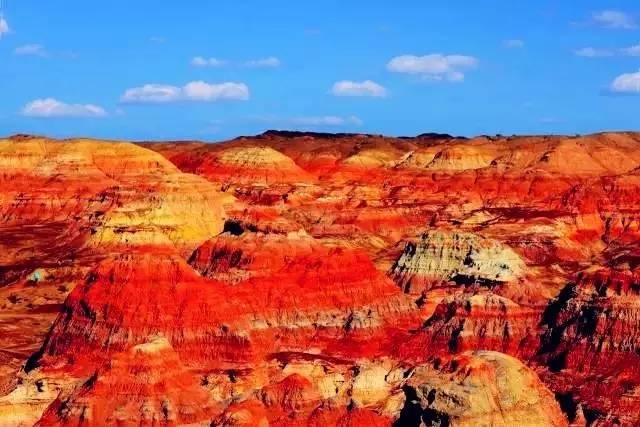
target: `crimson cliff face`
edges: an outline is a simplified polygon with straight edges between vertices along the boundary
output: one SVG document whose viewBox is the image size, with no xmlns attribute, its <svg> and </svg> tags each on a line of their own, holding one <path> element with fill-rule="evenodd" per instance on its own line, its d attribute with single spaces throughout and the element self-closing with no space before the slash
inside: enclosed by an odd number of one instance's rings
<svg viewBox="0 0 640 427">
<path fill-rule="evenodd" d="M 640 402 L 637 329 L 640 136 L 626 132 L 578 137 L 482 137 L 467 139 L 431 134 L 413 138 L 272 131 L 219 144 L 185 143 L 116 143 L 88 140 L 55 141 L 44 138 L 18 137 L 0 141 L 0 162 L 3 166 L 0 192 L 2 335 L 4 367 L 0 372 L 0 425 L 130 425 L 198 423 L 216 425 L 501 425 L 634 424 Z"/>
</svg>

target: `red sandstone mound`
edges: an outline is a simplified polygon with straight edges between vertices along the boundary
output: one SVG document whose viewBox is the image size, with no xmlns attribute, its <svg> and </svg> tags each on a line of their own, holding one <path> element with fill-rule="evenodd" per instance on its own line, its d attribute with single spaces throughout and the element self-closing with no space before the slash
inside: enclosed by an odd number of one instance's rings
<svg viewBox="0 0 640 427">
<path fill-rule="evenodd" d="M 472 353 L 464 353 L 444 363 L 437 363 L 435 367 L 429 366 L 418 366 L 403 390 L 407 398 L 398 425 L 452 425 L 468 426 L 485 425 L 508 426 L 512 425 L 551 426 L 567 426 L 567 421 L 553 395 L 541 382 L 535 373 L 516 359 L 500 353 L 483 351 Z"/>
<path fill-rule="evenodd" d="M 623 268 L 621 269 L 593 269 L 580 274 L 575 283 L 570 283 L 548 307 L 544 314 L 543 325 L 547 328 L 541 342 L 540 357 L 550 371 L 549 375 L 557 377 L 554 381 L 559 393 L 563 395 L 572 417 L 576 417 L 576 410 L 579 405 L 588 420 L 605 419 L 612 423 L 616 422 L 631 425 L 640 421 L 634 408 L 640 386 L 640 330 L 638 304 L 640 296 L 640 273 Z"/>
<path fill-rule="evenodd" d="M 165 338 L 158 337 L 146 343 L 134 346 L 125 352 L 116 354 L 104 367 L 99 369 L 91 378 L 68 397 L 61 397 L 49 407 L 37 425 L 42 426 L 65 425 L 162 425 L 171 426 L 207 422 L 212 416 L 214 406 L 209 395 L 196 380 L 195 376 L 188 372 Z"/>
<path fill-rule="evenodd" d="M 68 293 L 104 258 L 139 246 L 160 245 L 187 254 L 204 241 L 221 231 L 225 216 L 225 205 L 234 199 L 216 191 L 215 186 L 202 178 L 184 173 L 160 155 L 132 144 L 82 139 L 59 141 L 34 137 L 18 137 L 0 140 L 0 280 L 0 365 L 0 394 L 10 390 L 16 383 L 16 373 L 22 363 L 40 346 Z"/>
<path fill-rule="evenodd" d="M 403 297 L 397 287 L 375 268 L 363 253 L 336 247 L 326 247 L 305 236 L 277 236 L 248 233 L 240 236 L 223 235 L 202 246 L 192 257 L 192 263 L 204 274 L 210 272 L 227 273 L 212 280 L 202 277 L 182 259 L 170 251 L 152 247 L 105 259 L 70 295 L 47 340 L 37 364 L 46 367 L 65 359 L 72 369 L 89 368 L 114 352 L 124 351 L 130 346 L 146 342 L 150 334 L 162 332 L 185 361 L 215 366 L 250 362 L 276 349 L 298 351 L 314 346 L 320 351 L 336 346 L 353 331 L 355 335 L 381 330 L 395 317 L 410 316 L 415 306 Z M 379 347 L 371 343 L 368 350 L 341 346 L 345 352 L 380 351 Z"/>
<path fill-rule="evenodd" d="M 417 308 L 410 299 L 405 297 L 393 283 L 377 270 L 363 251 L 321 244 L 303 232 L 283 234 L 268 234 L 238 229 L 233 232 L 224 233 L 204 244 L 194 252 L 189 262 L 201 275 L 233 284 L 233 293 L 251 298 L 257 297 L 270 310 L 277 310 L 279 316 L 266 320 L 264 327 L 290 327 L 299 347 L 307 346 L 322 348 L 327 345 L 344 355 L 358 354 L 362 352 L 386 352 L 381 341 L 370 341 L 372 334 L 378 334 L 397 323 L 415 320 Z M 304 330 L 309 328 L 314 331 L 312 342 L 293 332 L 296 328 Z M 291 347 L 284 336 L 279 338 L 281 346 Z M 335 337 L 327 343 L 323 343 L 323 337 Z M 336 341 L 336 337 L 345 338 L 346 342 Z"/>
<path fill-rule="evenodd" d="M 540 311 L 521 306 L 501 296 L 488 292 L 475 293 L 467 293 L 445 298 L 436 308 L 432 316 L 427 319 L 421 329 L 399 344 L 398 353 L 401 358 L 423 360 L 438 356 L 472 350 L 492 350 L 514 355 L 526 360 L 536 353 L 538 343 Z"/>
<path fill-rule="evenodd" d="M 198 174 L 222 185 L 238 184 L 240 183 L 257 185 L 310 182 L 314 180 L 313 176 L 302 169 L 291 159 L 279 151 L 269 146 L 222 146 L 193 144 L 184 146 L 176 145 L 175 150 L 164 150 L 164 147 L 159 147 L 160 151 L 167 154 L 168 158 L 176 164 L 180 164 L 183 170 Z M 158 146 L 151 145 L 152 149 Z"/>
<path fill-rule="evenodd" d="M 124 352 L 136 351 L 160 331 L 187 365 L 201 369 L 236 369 L 263 363 L 268 354 L 276 350 L 324 352 L 358 357 L 381 351 L 380 343 L 366 343 L 373 335 L 383 333 L 387 322 L 412 312 L 413 305 L 404 299 L 398 288 L 373 266 L 364 254 L 339 248 L 327 248 L 304 236 L 273 236 L 248 233 L 242 240 L 234 235 L 220 236 L 217 240 L 230 240 L 229 244 L 246 243 L 247 256 L 259 263 L 268 252 L 273 261 L 268 269 L 254 267 L 265 274 L 234 284 L 205 279 L 189 267 L 184 260 L 166 249 L 147 247 L 148 253 L 138 250 L 123 256 L 105 259 L 70 295 L 41 352 L 30 360 L 26 369 L 46 379 L 36 381 L 59 381 L 62 373 L 70 379 L 86 377 Z M 302 409 L 295 403 L 299 381 L 293 376 L 280 385 L 266 386 L 259 396 L 265 402 L 295 412 Z M 107 412 L 119 405 L 116 397 L 96 397 L 95 392 L 80 392 L 77 397 L 79 406 L 104 405 Z M 195 253 L 204 260 L 226 266 L 207 244 Z M 47 410 L 50 417 L 71 416 L 55 403 Z M 252 239 L 271 241 L 266 246 L 250 244 Z M 308 397 L 309 404 L 316 405 L 320 399 Z M 270 418 L 277 414 L 269 409 Z M 91 403 L 102 398 L 102 403 Z M 305 409 L 309 413 L 315 406 Z"/>
</svg>

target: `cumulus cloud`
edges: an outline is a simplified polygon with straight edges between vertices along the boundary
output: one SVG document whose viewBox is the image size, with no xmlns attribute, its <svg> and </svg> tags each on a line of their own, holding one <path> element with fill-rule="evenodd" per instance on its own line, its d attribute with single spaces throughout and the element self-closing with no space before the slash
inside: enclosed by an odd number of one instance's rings
<svg viewBox="0 0 640 427">
<path fill-rule="evenodd" d="M 331 94 L 335 96 L 358 96 L 379 97 L 383 97 L 387 96 L 387 92 L 386 88 L 379 84 L 370 80 L 367 80 L 360 82 L 346 80 L 335 82 L 331 90 Z"/>
<path fill-rule="evenodd" d="M 147 84 L 143 86 L 129 89 L 125 91 L 121 98 L 121 102 L 136 103 L 157 103 L 174 102 L 180 100 L 182 92 L 181 88 L 169 85 L 155 84 Z"/>
<path fill-rule="evenodd" d="M 1 39 L 3 35 L 9 33 L 10 31 L 10 29 L 8 23 L 4 18 L 0 18 L 0 39 Z"/>
<path fill-rule="evenodd" d="M 523 41 L 519 39 L 512 39 L 508 40 L 505 40 L 503 44 L 504 44 L 505 47 L 510 48 L 515 48 L 515 49 L 524 47 L 524 41 Z"/>
<path fill-rule="evenodd" d="M 622 74 L 614 79 L 609 88 L 612 93 L 625 94 L 640 94 L 640 69 L 639 72 Z"/>
<path fill-rule="evenodd" d="M 49 55 L 43 45 L 37 44 L 28 44 L 15 48 L 14 54 L 24 56 L 31 56 L 48 57 Z"/>
<path fill-rule="evenodd" d="M 592 20 L 595 24 L 604 28 L 617 29 L 634 29 L 638 27 L 633 17 L 627 13 L 615 10 L 604 10 L 602 11 L 594 12 L 592 15 Z"/>
<path fill-rule="evenodd" d="M 222 67 L 227 65 L 227 61 L 222 60 L 215 58 L 205 58 L 201 56 L 197 56 L 191 59 L 191 65 L 195 67 L 206 67 L 217 68 Z"/>
<path fill-rule="evenodd" d="M 53 98 L 47 98 L 45 99 L 38 99 L 29 103 L 23 108 L 22 112 L 23 116 L 44 118 L 57 117 L 73 117 L 96 118 L 107 116 L 107 112 L 102 107 L 91 104 L 68 104 L 57 100 Z"/>
<path fill-rule="evenodd" d="M 228 82 L 217 84 L 211 84 L 201 81 L 193 81 L 181 87 L 161 84 L 147 84 L 143 86 L 128 89 L 121 97 L 121 102 L 128 103 L 167 103 L 184 101 L 203 102 L 212 102 L 222 100 L 248 100 L 250 95 L 248 86 L 243 83 Z"/>
<path fill-rule="evenodd" d="M 226 82 L 219 84 L 211 84 L 201 81 L 195 81 L 189 83 L 182 88 L 183 95 L 187 100 L 208 102 L 220 100 L 249 100 L 249 87 L 243 83 Z"/>
<path fill-rule="evenodd" d="M 281 64 L 280 60 L 276 57 L 271 56 L 271 57 L 264 58 L 253 60 L 246 61 L 243 65 L 247 67 L 258 68 L 272 68 L 279 67 Z"/>
<path fill-rule="evenodd" d="M 459 82 L 464 80 L 465 76 L 463 70 L 475 67 L 479 61 L 475 58 L 470 56 L 458 55 L 429 54 L 424 56 L 408 55 L 403 55 L 392 58 L 387 65 L 387 69 L 392 72 L 420 75 L 424 78 L 431 80 L 444 80 L 452 82 Z"/>
</svg>

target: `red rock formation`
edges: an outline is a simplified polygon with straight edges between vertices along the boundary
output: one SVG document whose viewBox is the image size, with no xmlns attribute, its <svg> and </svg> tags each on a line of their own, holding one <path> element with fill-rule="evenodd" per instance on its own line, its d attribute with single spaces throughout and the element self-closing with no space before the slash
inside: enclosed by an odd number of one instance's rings
<svg viewBox="0 0 640 427">
<path fill-rule="evenodd" d="M 170 426 L 209 421 L 214 411 L 214 406 L 209 395 L 186 369 L 165 338 L 158 337 L 144 344 L 137 345 L 122 353 L 115 354 L 111 360 L 68 397 L 60 397 L 50 406 L 37 424 L 38 426 L 112 425 L 165 425 Z"/>
<path fill-rule="evenodd" d="M 393 265 L 390 274 L 406 293 L 419 293 L 434 287 L 446 285 L 450 282 L 463 285 L 476 283 L 491 287 L 515 281 L 525 274 L 525 265 L 519 256 L 508 247 L 497 242 L 470 233 L 448 232 L 438 230 L 423 234 L 417 243 L 407 243 L 403 253 Z"/>
<path fill-rule="evenodd" d="M 3 314 L 0 318 L 0 361 L 0 390 L 9 391 L 16 386 L 15 374 L 19 367 L 42 343 L 66 296 L 103 259 L 138 246 L 159 245 L 186 255 L 202 242 L 221 231 L 225 215 L 223 206 L 233 198 L 218 193 L 212 184 L 201 178 L 183 173 L 160 155 L 132 144 L 90 140 L 55 141 L 43 138 L 21 137 L 0 141 L 0 255 L 0 306 Z"/>
<path fill-rule="evenodd" d="M 540 317 L 539 310 L 521 306 L 508 299 L 491 293 L 482 292 L 475 294 L 467 293 L 445 298 L 437 307 L 431 317 L 426 320 L 422 328 L 407 339 L 398 344 L 398 356 L 404 359 L 423 360 L 439 356 L 473 350 L 492 350 L 514 355 L 526 360 L 534 355 L 538 347 L 538 325 Z"/>
<path fill-rule="evenodd" d="M 640 136 L 628 132 L 573 137 L 480 137 L 469 139 L 429 133 L 413 138 L 272 131 L 219 144 L 185 143 L 128 144 L 85 140 L 56 141 L 21 136 L 0 142 L 0 346 L 0 425 L 88 424 L 195 423 L 218 425 L 329 425 L 352 426 L 432 423 L 513 425 L 634 424 L 640 401 L 637 312 L 640 223 Z M 165 340 L 158 351 L 145 351 L 158 336 Z"/>
<path fill-rule="evenodd" d="M 569 284 L 547 308 L 543 322 L 546 329 L 541 341 L 540 358 L 550 371 L 544 376 L 553 377 L 553 382 L 559 393 L 565 396 L 575 415 L 575 408 L 580 402 L 587 420 L 594 421 L 600 418 L 630 425 L 640 422 L 634 407 L 640 388 L 640 329 L 638 304 L 640 296 L 640 272 L 626 269 L 597 268 L 579 274 L 575 283 Z"/>
<path fill-rule="evenodd" d="M 180 257 L 158 247 L 106 259 L 72 292 L 47 341 L 42 357 L 102 358 L 108 351 L 118 351 L 145 341 L 150 333 L 163 332 L 183 358 L 201 363 L 243 363 L 277 348 L 295 351 L 317 346 L 337 345 L 333 339 L 325 343 L 322 337 L 346 337 L 352 329 L 357 336 L 360 330 L 376 329 L 397 316 L 410 315 L 415 308 L 383 274 L 377 271 L 363 253 L 338 247 L 326 247 L 305 236 L 272 236 L 249 233 L 241 236 L 223 235 L 205 244 L 193 254 L 192 262 L 201 273 L 227 271 L 226 282 L 204 279 Z M 289 329 L 291 334 L 274 335 L 274 329 Z"/>
<path fill-rule="evenodd" d="M 227 256 L 234 253 L 224 248 L 225 243 L 244 249 L 247 262 L 237 264 L 246 270 L 239 275 L 246 280 L 227 283 L 202 277 L 170 248 L 152 245 L 129 250 L 128 254 L 105 258 L 69 296 L 42 349 L 28 361 L 26 371 L 46 382 L 56 378 L 82 379 L 130 348 L 142 345 L 158 332 L 165 336 L 186 366 L 201 370 L 238 369 L 261 364 L 273 351 L 323 352 L 350 357 L 359 357 L 384 353 L 383 341 L 367 342 L 374 336 L 384 338 L 387 329 L 394 320 L 412 316 L 416 308 L 383 273 L 378 271 L 363 253 L 338 247 L 326 247 L 305 236 L 268 236 L 248 232 L 240 236 L 225 234 L 199 248 L 191 262 L 214 263 L 223 269 L 229 266 Z M 292 377 L 265 389 L 258 395 L 267 408 L 274 405 L 287 413 L 297 411 L 298 382 Z M 268 410 L 270 420 L 279 412 Z M 316 404 L 319 398 L 308 398 L 310 404 Z M 220 245 L 224 256 L 219 256 Z"/>
<path fill-rule="evenodd" d="M 508 426 L 515 425 L 567 426 L 567 421 L 553 395 L 540 381 L 535 373 L 516 359 L 499 353 L 489 352 L 464 353 L 437 367 L 426 366 L 417 367 L 412 377 L 403 389 L 407 399 L 400 418 L 401 425 L 449 425 L 471 426 L 480 425 Z"/>
</svg>

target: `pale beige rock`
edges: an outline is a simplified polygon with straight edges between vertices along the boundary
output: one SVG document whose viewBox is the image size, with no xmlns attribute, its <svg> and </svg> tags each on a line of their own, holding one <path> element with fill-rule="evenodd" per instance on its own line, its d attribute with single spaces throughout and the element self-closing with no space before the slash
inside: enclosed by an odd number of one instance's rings
<svg viewBox="0 0 640 427">
<path fill-rule="evenodd" d="M 224 150 L 218 158 L 220 163 L 231 166 L 255 168 L 272 167 L 283 167 L 299 169 L 295 163 L 288 157 L 273 148 L 263 146 L 261 147 L 235 147 Z"/>
<path fill-rule="evenodd" d="M 359 406 L 366 406 L 379 403 L 388 397 L 391 385 L 387 380 L 387 376 L 390 371 L 390 366 L 381 364 L 368 364 L 361 367 L 358 374 L 355 378 L 353 382 L 351 394 L 354 403 Z"/>
<path fill-rule="evenodd" d="M 63 390 L 72 388 L 78 382 L 72 379 L 46 378 L 36 371 L 30 374 L 21 374 L 21 383 L 9 394 L 0 398 L 0 426 L 5 427 L 29 427 L 34 425 L 40 418 L 49 405 L 56 399 Z"/>
<path fill-rule="evenodd" d="M 524 274 L 525 268 L 525 263 L 515 251 L 495 240 L 490 239 L 471 233 L 441 230 L 436 230 L 425 233 L 416 243 L 411 242 L 406 245 L 403 253 L 392 268 L 391 273 L 395 280 L 404 285 L 409 283 L 414 279 L 426 281 L 447 281 L 461 276 L 476 279 L 500 282 L 507 282 L 515 280 Z"/>
<path fill-rule="evenodd" d="M 551 392 L 542 383 L 536 374 L 516 359 L 501 353 L 485 351 L 466 353 L 456 358 L 454 364 L 436 372 L 430 367 L 417 368 L 410 382 L 414 387 L 424 413 L 447 418 L 452 426 L 469 427 L 489 426 L 493 427 L 524 426 L 540 427 L 547 426 L 566 426 L 567 422 Z"/>
<path fill-rule="evenodd" d="M 437 170 L 453 171 L 474 170 L 489 167 L 498 154 L 492 147 L 483 147 L 473 146 L 466 144 L 460 144 L 445 149 L 437 153 L 431 162 L 427 166 L 428 169 Z"/>
</svg>

